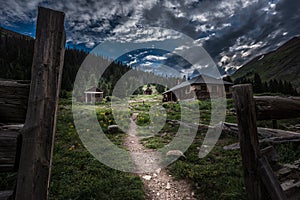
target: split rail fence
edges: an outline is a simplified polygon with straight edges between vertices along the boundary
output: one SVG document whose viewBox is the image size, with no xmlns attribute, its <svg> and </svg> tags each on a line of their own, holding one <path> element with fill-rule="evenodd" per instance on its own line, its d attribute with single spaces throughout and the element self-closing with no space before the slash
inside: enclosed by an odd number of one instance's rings
<svg viewBox="0 0 300 200">
<path fill-rule="evenodd" d="M 296 97 L 282 98 L 284 97 L 272 97 L 268 96 L 260 97 L 253 97 L 252 85 L 248 84 L 243 85 L 237 85 L 233 87 L 233 95 L 237 116 L 240 145 L 246 190 L 249 200 L 262 200 L 266 199 L 279 200 L 283 200 L 287 199 L 292 200 L 296 200 L 300 198 L 300 181 L 291 184 L 291 186 L 283 189 L 274 171 L 275 169 L 273 161 L 274 161 L 274 156 L 277 157 L 275 150 L 272 146 L 265 148 L 267 149 L 260 150 L 257 125 L 257 120 L 275 120 L 295 118 L 300 117 L 300 98 Z M 277 171 L 285 171 L 282 169 L 277 169 Z"/>
</svg>

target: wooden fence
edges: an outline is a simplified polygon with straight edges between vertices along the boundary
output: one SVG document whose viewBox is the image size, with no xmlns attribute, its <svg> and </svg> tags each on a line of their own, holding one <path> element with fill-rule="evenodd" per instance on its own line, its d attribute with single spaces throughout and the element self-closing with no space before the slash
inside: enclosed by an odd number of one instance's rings
<svg viewBox="0 0 300 200">
<path fill-rule="evenodd" d="M 248 84 L 244 85 L 238 85 L 233 87 L 233 96 L 237 115 L 238 127 L 242 157 L 242 162 L 244 170 L 244 177 L 246 190 L 249 200 L 257 200 L 270 199 L 274 200 L 297 199 L 297 196 L 293 195 L 288 196 L 283 190 L 272 169 L 269 162 L 270 159 L 260 150 L 258 136 L 257 126 L 256 124 L 257 120 L 273 120 L 300 117 L 300 98 L 294 97 L 287 98 L 277 97 L 253 97 L 252 86 Z"/>
<path fill-rule="evenodd" d="M 0 171 L 18 171 L 17 176 L 16 187 L 10 191 L 4 191 L 0 192 L 0 200 L 8 199 L 27 200 L 48 199 L 48 195 L 52 158 L 54 137 L 56 129 L 56 119 L 63 64 L 65 47 L 64 13 L 45 8 L 39 7 L 38 12 L 36 35 L 32 68 L 31 81 L 30 85 L 22 82 L 14 81 L 4 81 L 0 82 L 0 121 L 2 126 L 0 130 Z M 12 123 L 24 123 L 25 126 L 7 125 Z"/>
</svg>

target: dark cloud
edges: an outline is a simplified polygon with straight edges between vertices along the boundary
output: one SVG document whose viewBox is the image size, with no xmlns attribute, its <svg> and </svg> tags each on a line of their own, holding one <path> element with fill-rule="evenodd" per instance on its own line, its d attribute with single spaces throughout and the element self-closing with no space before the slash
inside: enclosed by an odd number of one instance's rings
<svg viewBox="0 0 300 200">
<path fill-rule="evenodd" d="M 129 41 L 142 36 L 141 31 L 137 31 L 142 27 L 161 27 L 175 30 L 199 41 L 218 64 L 222 68 L 230 71 L 248 61 L 253 57 L 259 54 L 272 50 L 290 38 L 300 33 L 300 1 L 290 0 L 213 0 L 209 1 L 189 0 L 109 0 L 71 0 L 67 1 L 47 0 L 12 0 L 2 2 L 0 6 L 0 25 L 25 33 L 34 29 L 23 26 L 26 25 L 31 26 L 36 19 L 36 14 L 37 6 L 45 6 L 54 9 L 66 12 L 66 19 L 67 41 L 75 46 L 85 44 L 86 48 L 91 48 L 100 43 L 106 38 L 112 38 L 116 40 L 121 38 L 126 41 Z M 162 36 L 154 32 L 152 38 L 163 39 L 166 35 Z"/>
</svg>

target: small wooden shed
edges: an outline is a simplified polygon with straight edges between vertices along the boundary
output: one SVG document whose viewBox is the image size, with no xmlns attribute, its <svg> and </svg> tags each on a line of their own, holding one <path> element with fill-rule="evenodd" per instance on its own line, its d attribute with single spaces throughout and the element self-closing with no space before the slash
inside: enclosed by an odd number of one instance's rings
<svg viewBox="0 0 300 200">
<path fill-rule="evenodd" d="M 85 102 L 87 103 L 91 103 L 95 102 L 97 103 L 102 101 L 103 99 L 103 91 L 96 87 L 93 87 L 89 89 L 84 92 L 85 96 Z"/>
<path fill-rule="evenodd" d="M 152 91 L 153 92 L 151 88 L 151 87 L 148 86 L 146 90 L 144 92 L 145 95 L 152 95 Z"/>
</svg>

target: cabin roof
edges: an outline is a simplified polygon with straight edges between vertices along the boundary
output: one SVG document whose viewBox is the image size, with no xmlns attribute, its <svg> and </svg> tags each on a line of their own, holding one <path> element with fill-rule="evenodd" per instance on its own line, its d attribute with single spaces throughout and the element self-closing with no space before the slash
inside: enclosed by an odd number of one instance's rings
<svg viewBox="0 0 300 200">
<path fill-rule="evenodd" d="M 144 91 L 152 91 L 152 89 L 150 87 L 146 87 L 148 88 Z"/>
<path fill-rule="evenodd" d="M 98 88 L 94 86 L 94 87 L 91 88 L 86 90 L 85 93 L 103 93 L 103 91 Z"/>
<path fill-rule="evenodd" d="M 198 76 L 193 78 L 193 79 L 185 81 L 163 93 L 163 94 L 179 89 L 190 85 L 205 84 L 224 85 L 233 85 L 233 83 L 228 82 L 221 79 L 217 79 L 213 77 L 207 75 L 203 75 L 203 74 Z"/>
</svg>

